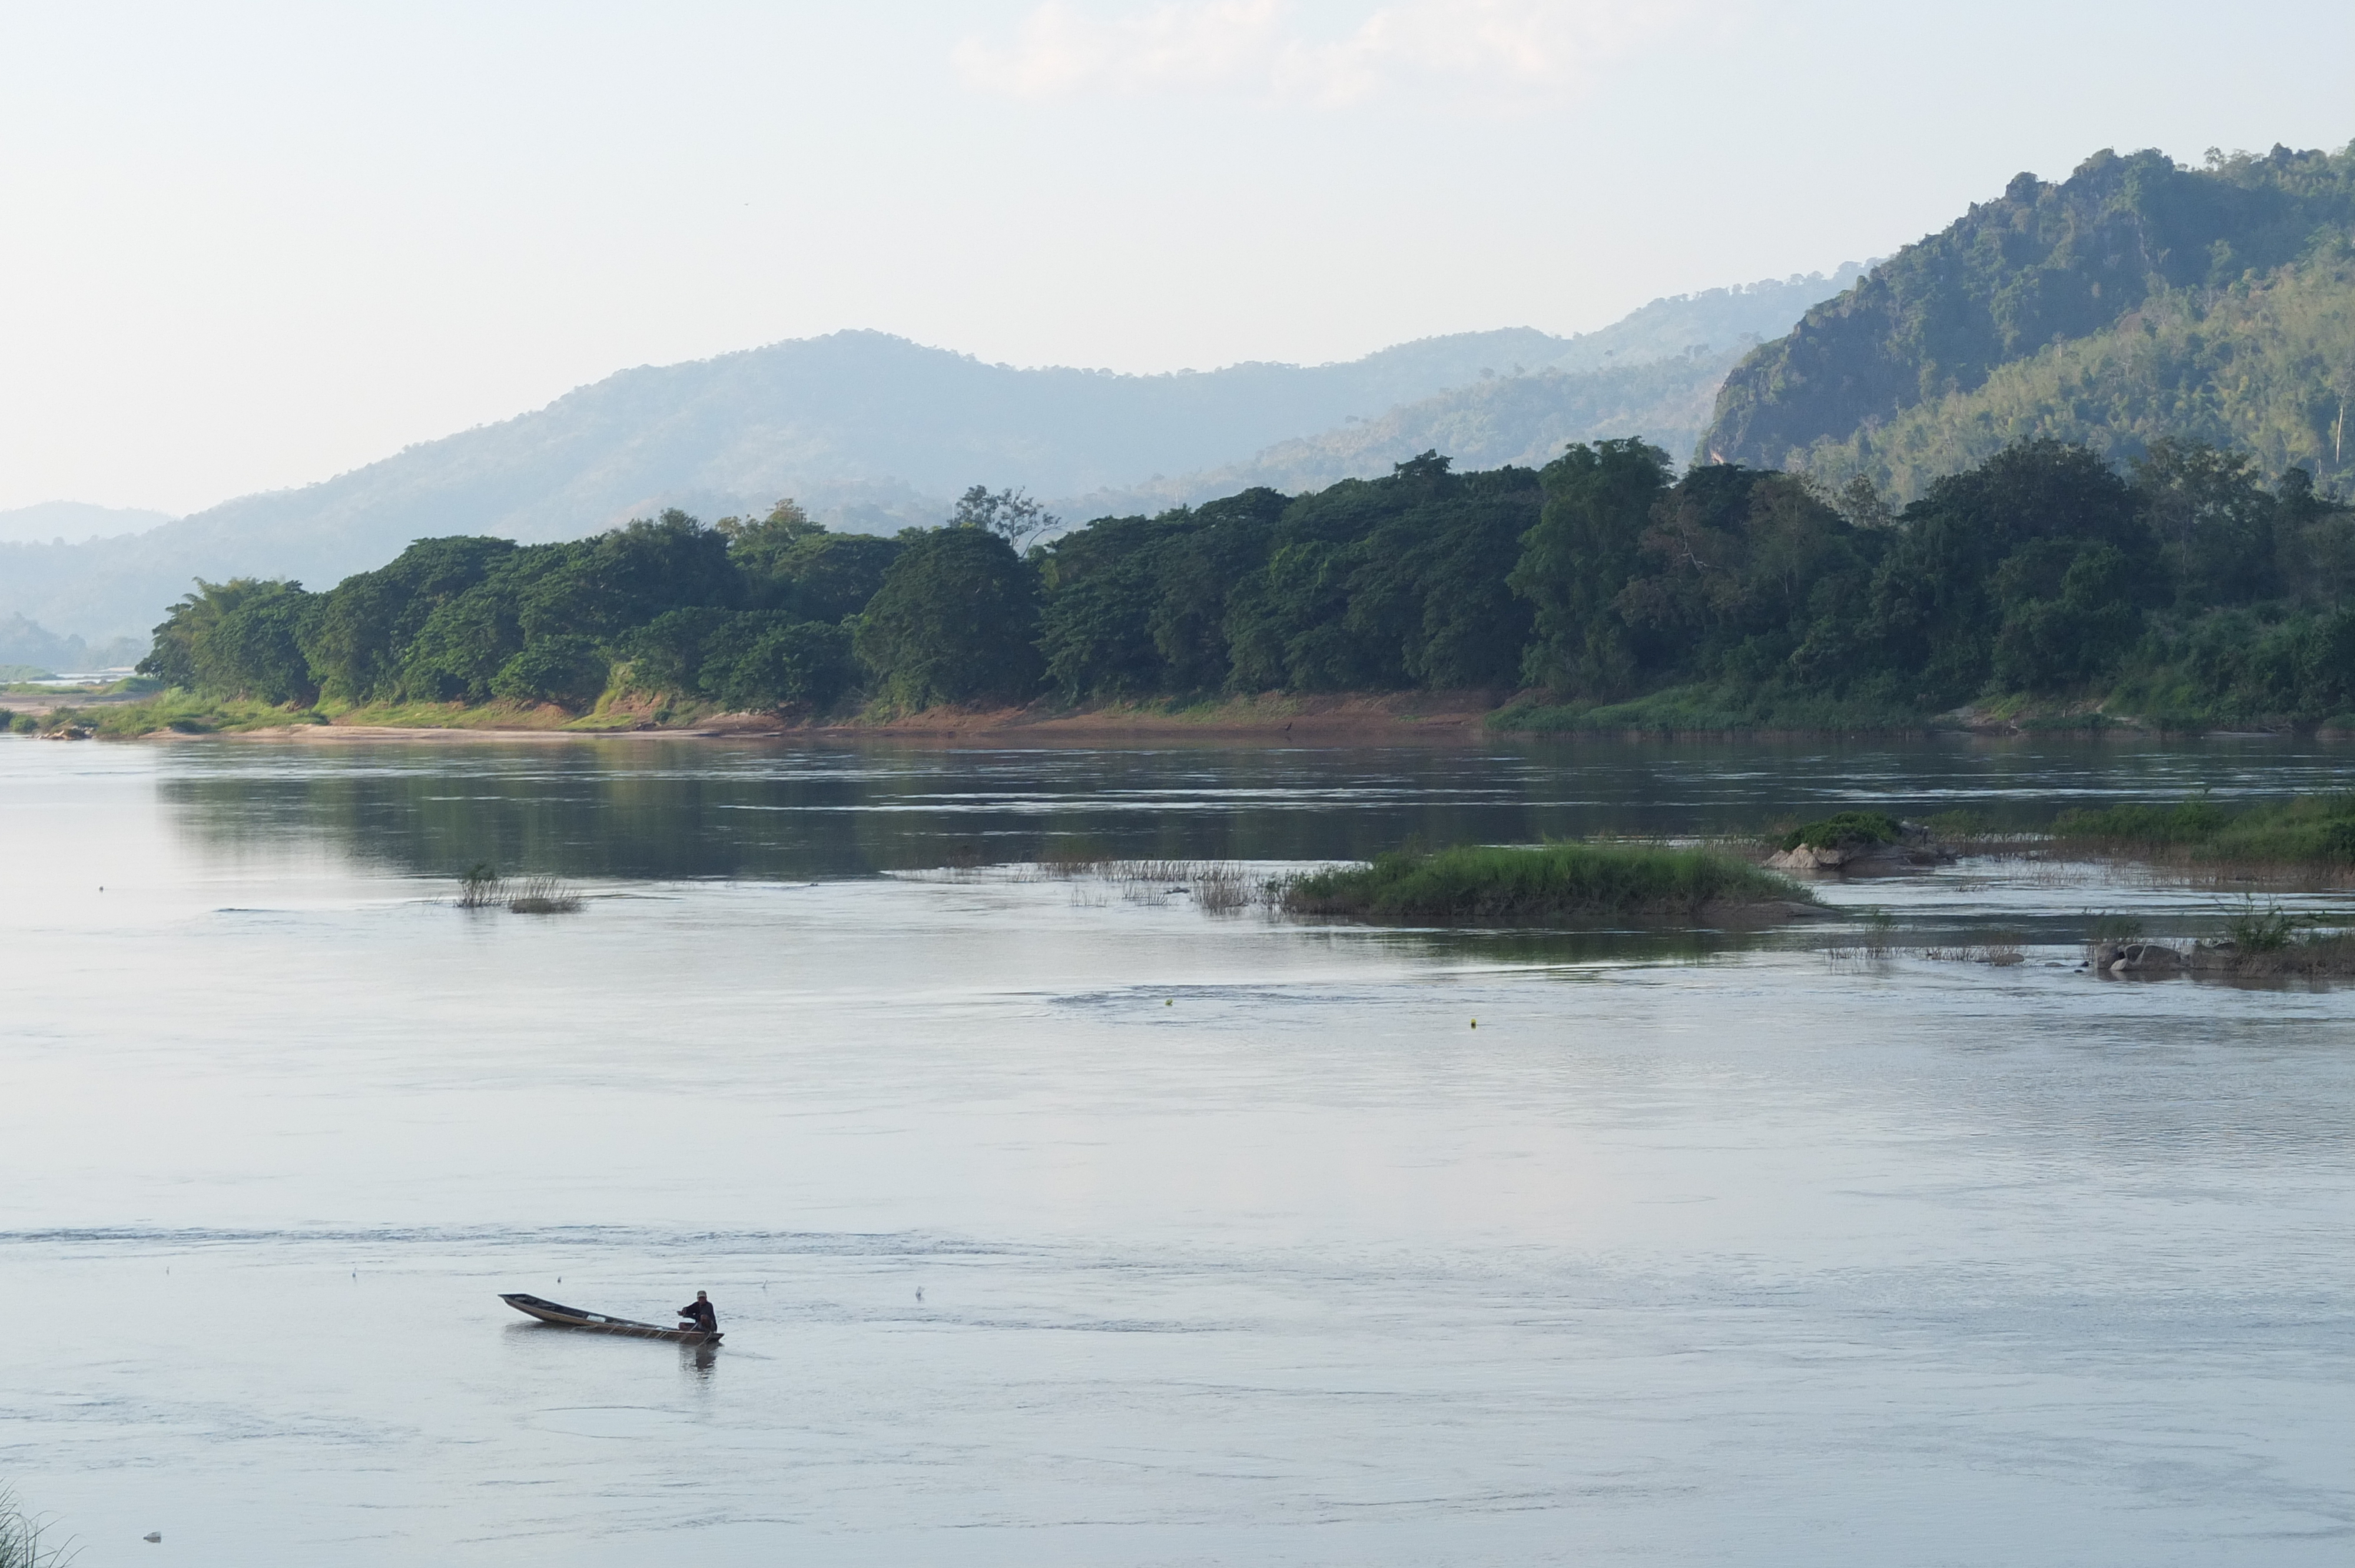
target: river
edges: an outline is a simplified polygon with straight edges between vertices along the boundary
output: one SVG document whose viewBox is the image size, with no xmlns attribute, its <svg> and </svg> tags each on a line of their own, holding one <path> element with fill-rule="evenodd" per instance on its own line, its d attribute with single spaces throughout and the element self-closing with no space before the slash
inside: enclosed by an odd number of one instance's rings
<svg viewBox="0 0 2355 1568">
<path fill-rule="evenodd" d="M 2213 930 L 2232 893 L 2014 859 L 1828 890 L 1841 921 L 1772 933 L 1405 932 L 1207 913 L 1170 885 L 1050 879 L 1011 869 L 1048 855 L 1240 859 L 1267 871 L 1397 844 L 1612 831 L 1710 833 L 1858 803 L 2035 821 L 2063 803 L 2336 787 L 2347 752 L 2296 741 L 1018 747 L 813 747 L 621 738 L 581 742 L 0 745 L 0 1473 L 83 1565 L 978 1563 L 2330 1564 L 2355 1550 L 2355 999 L 2329 987 L 2099 981 L 2075 967 L 2091 910 L 2134 911 L 2158 931 Z M 716 1353 L 535 1327 L 496 1298 L 508 1290 L 656 1318 L 706 1288 L 728 1334 Z M 541 918 L 454 907 L 455 874 L 475 863 L 577 884 L 581 912 Z M 1829 957 L 1873 906 L 1897 922 L 1902 953 L 1881 963 Z M 2017 932 L 2028 961 L 2000 968 L 1917 954 Z"/>
</svg>

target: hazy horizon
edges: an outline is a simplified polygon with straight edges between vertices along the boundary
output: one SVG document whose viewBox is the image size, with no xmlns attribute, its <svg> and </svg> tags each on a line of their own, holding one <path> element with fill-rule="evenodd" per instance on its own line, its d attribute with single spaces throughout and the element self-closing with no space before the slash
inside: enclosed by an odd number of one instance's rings
<svg viewBox="0 0 2355 1568">
<path fill-rule="evenodd" d="M 987 359 L 948 344 L 928 344 L 874 328 L 847 327 L 805 337 L 742 346 L 666 366 L 616 366 L 592 379 L 561 390 L 545 402 L 467 427 L 424 437 L 332 473 L 321 473 L 282 486 L 218 497 L 181 513 L 52 496 L 22 504 L 0 506 L 0 542 L 48 542 L 60 525 L 67 542 L 141 529 L 203 513 L 218 505 L 253 495 L 306 489 L 372 466 L 413 449 L 545 412 L 570 397 L 636 371 L 671 369 L 715 362 L 824 339 L 867 334 L 892 337 L 975 364 L 1018 371 L 1067 372 L 1135 379 L 1178 376 L 1216 376 L 1223 372 L 1255 368 L 1327 369 L 1357 365 L 1402 349 L 1487 334 L 1540 331 L 1523 324 L 1492 324 L 1383 344 L 1349 358 L 1306 363 L 1262 357 L 1156 371 L 1135 371 L 1073 364 L 1014 365 Z M 1653 307 L 1721 296 L 1756 295 L 1784 287 L 1822 281 L 1828 290 L 1845 286 L 1854 270 L 1872 264 L 1850 261 L 1782 279 L 1761 279 L 1653 298 L 1623 316 L 1583 332 L 1559 335 L 1564 343 L 1606 334 Z"/>
<path fill-rule="evenodd" d="M 189 11 L 150 2 L 23 12 L 0 66 L 0 169 L 16 221 L 0 243 L 10 376 L 0 399 L 0 511 L 59 499 L 184 514 L 229 497 L 310 483 L 418 443 L 536 408 L 611 373 L 863 327 L 1008 365 L 1098 366 L 1138 374 L 1245 363 L 1337 364 L 1394 344 L 1514 323 L 1561 336 L 1597 329 L 1649 301 L 1891 253 L 2030 170 L 2056 178 L 2097 148 L 2345 145 L 2355 123 L 2328 94 L 2282 92 L 2281 58 L 2330 58 L 2355 44 L 2355 17 L 2316 3 L 2260 6 L 2221 33 L 2188 6 L 2003 5 L 1891 13 L 1865 30 L 1831 5 L 1670 4 L 1632 8 L 1570 0 L 1150 0 L 1150 4 L 917 0 L 885 11 L 806 3 L 368 7 L 248 3 Z"/>
</svg>

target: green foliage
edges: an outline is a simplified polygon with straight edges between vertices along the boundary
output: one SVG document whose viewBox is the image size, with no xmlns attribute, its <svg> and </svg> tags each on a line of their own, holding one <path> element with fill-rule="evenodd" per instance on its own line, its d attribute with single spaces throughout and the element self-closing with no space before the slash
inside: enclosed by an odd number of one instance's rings
<svg viewBox="0 0 2355 1568">
<path fill-rule="evenodd" d="M 505 897 L 505 881 L 487 862 L 476 862 L 462 874 L 458 906 L 468 909 L 492 907 Z"/>
<path fill-rule="evenodd" d="M 2290 947 L 2301 928 L 2311 924 L 2310 920 L 2270 904 L 2260 908 L 2254 897 L 2244 895 L 2239 909 L 2225 921 L 2226 935 L 2241 951 L 2254 953 L 2279 952 Z"/>
<path fill-rule="evenodd" d="M 198 580 L 195 590 L 175 605 L 155 630 L 153 650 L 138 667 L 140 673 L 190 690 L 273 704 L 308 702 L 316 696 L 316 686 L 299 642 L 317 609 L 315 599 L 293 582 L 238 578 L 218 584 Z"/>
<path fill-rule="evenodd" d="M 1796 461 L 1830 483 L 1860 475 L 1902 496 L 1918 493 L 1936 475 L 1972 464 L 2013 441 L 2048 438 L 2085 445 L 2113 461 L 2129 462 L 2172 439 L 2241 450 L 2267 472 L 2304 466 L 2324 485 L 2355 486 L 2355 453 L 2348 411 L 2355 397 L 2355 260 L 2340 238 L 2304 261 L 2222 288 L 2156 291 L 2136 313 L 2089 336 L 2038 346 L 2028 356 L 1998 366 L 1980 386 L 1924 401 L 1884 420 L 1817 440 Z"/>
<path fill-rule="evenodd" d="M 1523 662 L 1529 682 L 1587 696 L 1605 695 L 1623 688 L 1634 673 L 1635 656 L 1612 615 L 1613 601 L 1639 569 L 1641 542 L 1653 513 L 1674 482 L 1669 454 L 1633 438 L 1574 445 L 1543 471 L 1544 501 L 1539 524 L 1525 535 L 1523 551 L 1508 579 L 1513 590 L 1534 606 L 1533 635 Z"/>
<path fill-rule="evenodd" d="M 715 630 L 705 642 L 695 688 L 728 710 L 750 711 L 788 707 L 821 710 L 834 705 L 848 689 L 856 675 L 851 633 L 845 626 L 751 612 L 734 617 Z"/>
<path fill-rule="evenodd" d="M 73 1550 L 68 1545 L 44 1545 L 45 1529 L 38 1520 L 26 1512 L 14 1492 L 0 1487 L 0 1568 L 61 1568 L 72 1559 Z"/>
<path fill-rule="evenodd" d="M 1789 880 L 1716 852 L 1639 844 L 1572 842 L 1529 848 L 1462 846 L 1430 852 L 1409 849 L 1380 855 L 1368 865 L 1330 869 L 1296 879 L 1284 891 L 1284 906 L 1296 913 L 1398 920 L 1576 920 L 1666 916 L 1691 918 L 1714 907 L 1813 902 L 1813 895 Z"/>
<path fill-rule="evenodd" d="M 1378 481 L 1348 481 L 1290 503 L 1269 532 L 1266 566 L 1241 577 L 1229 596 L 1223 629 L 1230 652 L 1229 689 L 1316 691 L 1434 689 L 1509 685 L 1515 682 L 1532 617 L 1508 583 L 1524 533 L 1537 521 L 1543 501 L 1538 475 L 1520 468 L 1455 476 L 1446 459 L 1428 451 Z"/>
<path fill-rule="evenodd" d="M 442 606 L 482 584 L 519 550 L 512 541 L 477 536 L 419 540 L 386 567 L 348 577 L 329 592 L 305 630 L 302 646 L 325 699 L 354 704 L 407 694 L 400 671 L 428 619 Z M 500 650 L 491 664 L 492 673 L 513 650 Z M 450 700 L 436 683 L 429 700 Z M 186 684 L 170 671 L 158 671 L 175 684 Z M 486 695 L 489 673 L 482 675 L 481 694 Z"/>
<path fill-rule="evenodd" d="M 743 579 L 742 602 L 747 609 L 782 611 L 797 620 L 838 622 L 862 609 L 881 586 L 883 576 L 902 547 L 901 541 L 871 535 L 832 534 L 815 523 L 792 501 L 783 501 L 759 524 L 728 517 L 714 525 L 728 541 L 730 557 Z"/>
<path fill-rule="evenodd" d="M 2269 487 L 2244 456 L 2183 441 L 2159 441 L 2124 476 L 2087 450 L 2045 440 L 2006 448 L 1891 514 L 1869 483 L 1831 496 L 1803 477 L 1715 463 L 1672 479 L 1663 452 L 1633 440 L 1574 447 L 1549 467 L 1459 474 L 1436 453 L 1297 498 L 1258 490 L 1155 517 L 1104 518 L 1018 556 L 1000 530 L 957 524 L 887 540 L 827 535 L 783 503 L 763 522 L 707 528 L 678 513 L 570 544 L 521 546 L 484 539 L 428 540 L 318 596 L 288 583 L 200 583 L 159 629 L 147 675 L 213 698 L 382 709 L 503 700 L 589 709 L 611 688 L 741 710 L 828 711 L 866 687 L 897 706 L 1029 701 L 1050 687 L 1070 702 L 1235 693 L 1497 689 L 1527 677 L 1550 683 L 1494 719 L 1499 729 L 1662 730 L 1919 728 L 1956 703 L 2059 696 L 2080 726 L 2141 713 L 2171 724 L 2315 722 L 2355 712 L 2355 512 L 2295 470 Z"/>
<path fill-rule="evenodd" d="M 1060 527 L 1060 519 L 1044 511 L 1042 505 L 1018 488 L 992 492 L 983 485 L 971 486 L 962 496 L 947 525 L 954 527 L 975 528 L 999 536 L 1019 553 L 1032 538 Z"/>
<path fill-rule="evenodd" d="M 546 633 L 531 639 L 502 665 L 491 682 L 492 694 L 513 701 L 531 703 L 546 702 L 577 711 L 592 705 L 606 686 L 610 662 L 594 640 L 584 636 Z"/>
<path fill-rule="evenodd" d="M 1899 821 L 1883 813 L 1850 810 L 1803 826 L 1782 836 L 1778 847 L 1786 852 L 1804 845 L 1813 849 L 1849 849 L 1873 843 L 1894 843 L 1902 837 Z"/>
<path fill-rule="evenodd" d="M 1242 582 L 1264 567 L 1288 500 L 1272 490 L 1255 489 L 1193 509 L 1181 509 L 1150 520 L 1139 517 L 1103 519 L 1056 540 L 1041 560 L 1047 593 L 1039 641 L 1048 678 L 1067 698 L 1215 691 L 1226 685 L 1232 664 L 1227 623 L 1228 606 Z"/>
<path fill-rule="evenodd" d="M 2355 864 L 2355 793 L 2339 792 L 2230 808 L 2200 795 L 2174 805 L 2128 804 L 2096 810 L 2073 810 L 2060 813 L 2051 831 L 2064 844 L 2112 853 L 2175 854 L 2198 861 L 2227 861 L 2262 864 L 2342 866 Z"/>
<path fill-rule="evenodd" d="M 2104 912 L 2094 914 L 2089 923 L 2088 940 L 2097 946 L 2128 943 L 2141 939 L 2145 934 L 2146 923 L 2140 916 Z"/>
<path fill-rule="evenodd" d="M 44 731 L 79 728 L 107 738 L 131 738 L 167 729 L 185 734 L 231 732 L 326 722 L 314 709 L 296 709 L 251 699 L 205 696 L 181 688 L 175 688 L 135 702 L 55 709 L 34 721 L 33 726 Z"/>
<path fill-rule="evenodd" d="M 876 676 L 889 700 L 906 709 L 990 700 L 1020 701 L 1034 694 L 1039 680 L 1038 574 L 999 535 L 971 527 L 946 527 L 915 535 L 890 566 L 876 596 L 857 622 L 855 652 Z"/>
<path fill-rule="evenodd" d="M 579 712 L 599 701 L 617 659 L 632 660 L 635 685 L 741 708 L 828 707 L 843 700 L 855 678 L 848 630 L 837 623 L 867 603 L 901 545 L 893 541 L 826 534 L 788 501 L 756 524 L 731 518 L 711 529 L 676 511 L 581 541 L 527 547 L 489 538 L 420 540 L 385 567 L 354 576 L 322 596 L 286 583 L 199 583 L 160 628 L 142 672 L 197 699 L 389 707 L 442 704 L 550 703 Z M 153 707 L 156 726 L 208 722 Z"/>
<path fill-rule="evenodd" d="M 1437 453 L 1423 453 L 1379 481 L 1349 481 L 1291 500 L 1263 489 L 1155 518 L 1106 519 L 1060 537 L 1041 556 L 1048 593 L 1040 640 L 1048 674 L 1067 698 L 1211 692 L 1438 689 L 1511 685 L 1518 674 L 1531 614 L 1508 579 L 1542 502 L 1536 474 L 1516 468 L 1458 476 Z"/>
<path fill-rule="evenodd" d="M 2183 418 L 2244 397 L 2242 381 L 2190 341 L 2198 327 L 2163 328 L 2169 315 L 2251 291 L 2344 237 L 2355 223 L 2355 151 L 2294 153 L 2281 147 L 2264 156 L 2213 157 L 2205 170 L 2182 169 L 2158 152 L 2096 154 L 2057 186 L 2022 174 L 1998 197 L 1884 263 L 1840 297 L 1813 308 L 1788 337 L 1757 350 L 1729 376 L 1701 450 L 1713 459 L 1777 468 L 1827 461 L 1841 443 L 1855 442 L 1848 470 L 1897 479 L 1900 494 L 1917 493 L 1909 476 L 1950 471 L 2019 440 L 2051 435 L 2082 440 L 2083 429 L 2041 427 L 2043 418 L 2102 420 L 2116 399 L 2111 382 L 2058 366 L 2033 389 L 1965 406 L 2006 367 L 2107 333 L 2133 347 L 2178 331 L 2176 366 L 2203 371 L 2201 379 L 2177 378 L 2162 365 L 2127 381 L 2150 392 L 2148 434 L 2222 435 Z M 1901 429 L 1909 411 L 1943 404 L 1944 440 L 1977 443 L 1975 450 L 1944 451 L 1921 430 Z M 2309 408 L 2288 409 L 2265 387 L 2249 401 L 2273 408 L 2275 424 L 2314 433 Z M 2261 420 L 2246 410 L 2223 417 L 2235 433 Z M 2304 355 L 2294 328 L 2278 335 L 2292 360 Z"/>
<path fill-rule="evenodd" d="M 732 516 L 720 519 L 713 527 L 725 539 L 730 558 L 748 579 L 758 581 L 789 576 L 788 560 L 805 544 L 828 537 L 826 530 L 792 499 L 779 500 L 764 518 L 755 521 Z"/>
</svg>

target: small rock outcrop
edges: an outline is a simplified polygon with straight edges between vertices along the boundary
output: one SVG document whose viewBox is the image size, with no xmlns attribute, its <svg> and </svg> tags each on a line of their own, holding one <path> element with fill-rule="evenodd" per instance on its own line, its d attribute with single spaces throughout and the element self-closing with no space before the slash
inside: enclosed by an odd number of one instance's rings
<svg viewBox="0 0 2355 1568">
<path fill-rule="evenodd" d="M 2179 948 L 2162 943 L 2134 941 L 2097 944 L 2093 956 L 2093 968 L 2096 973 L 2115 976 L 2172 974 L 2187 968 L 2187 959 Z"/>
<path fill-rule="evenodd" d="M 1796 831 L 1766 863 L 1773 869 L 1797 872 L 1835 872 L 1844 874 L 1886 874 L 1934 866 L 1954 861 L 1954 851 L 1936 842 L 1927 826 L 1865 813 L 1845 814 Z"/>
</svg>

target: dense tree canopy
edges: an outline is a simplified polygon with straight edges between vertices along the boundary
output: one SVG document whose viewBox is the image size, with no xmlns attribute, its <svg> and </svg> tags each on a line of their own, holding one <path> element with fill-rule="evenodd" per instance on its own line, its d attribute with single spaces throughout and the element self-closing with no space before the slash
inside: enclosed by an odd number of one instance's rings
<svg viewBox="0 0 2355 1568">
<path fill-rule="evenodd" d="M 1034 694 L 1039 675 L 1038 575 L 1002 535 L 983 527 L 959 524 L 918 535 L 894 561 L 857 626 L 858 653 L 877 672 L 886 694 L 900 706 L 914 707 L 987 700 L 1020 702 Z"/>
<path fill-rule="evenodd" d="M 828 533 L 793 506 L 708 527 L 677 512 L 570 544 L 526 546 L 474 537 L 420 541 L 389 565 L 313 595 L 288 582 L 200 583 L 159 628 L 146 670 L 179 686 L 275 703 L 534 702 L 577 709 L 631 692 L 736 709 L 832 710 L 874 697 L 896 706 L 1292 692 L 1541 687 L 1555 704 L 1607 704 L 1685 686 L 1825 696 L 1917 712 L 2003 693 L 2088 696 L 2124 692 L 2146 707 L 2318 717 L 2355 707 L 2355 513 L 2296 469 L 2269 484 L 2245 456 L 2185 441 L 2159 441 L 2125 474 L 2083 448 L 2042 440 L 2009 447 L 1893 510 L 1862 482 L 1832 495 L 1801 475 L 1712 463 L 1677 475 L 1664 451 L 1632 438 L 1574 446 L 1544 469 L 1458 473 L 1436 452 L 1300 497 L 1260 489 L 1158 515 L 1104 518 L 1018 554 L 989 509 L 969 503 L 950 524 L 888 538 Z"/>
</svg>

